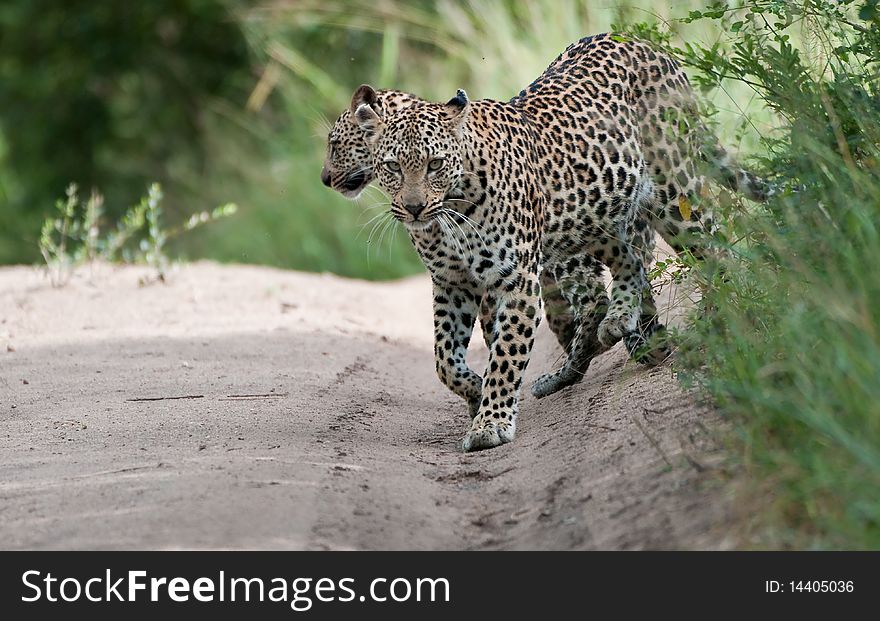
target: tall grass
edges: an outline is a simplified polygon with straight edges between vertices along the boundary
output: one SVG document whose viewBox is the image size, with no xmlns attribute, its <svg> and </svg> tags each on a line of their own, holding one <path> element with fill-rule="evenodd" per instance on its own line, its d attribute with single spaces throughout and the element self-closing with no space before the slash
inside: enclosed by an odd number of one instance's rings
<svg viewBox="0 0 880 621">
<path fill-rule="evenodd" d="M 753 0 L 745 8 L 732 10 L 723 6 L 693 14 L 690 19 L 715 21 L 732 33 L 713 47 L 686 45 L 673 50 L 694 68 L 696 80 L 710 88 L 722 75 L 748 85 L 779 118 L 780 130 L 765 138 L 763 160 L 769 169 L 798 180 L 805 190 L 780 197 L 765 210 L 739 209 L 728 218 L 726 257 L 696 271 L 706 293 L 683 338 L 681 363 L 688 378 L 712 394 L 736 423 L 740 451 L 749 476 L 748 506 L 753 516 L 745 544 L 765 547 L 880 548 L 880 279 L 875 269 L 880 257 L 880 23 L 875 2 L 831 3 L 811 0 L 795 3 Z"/>
</svg>

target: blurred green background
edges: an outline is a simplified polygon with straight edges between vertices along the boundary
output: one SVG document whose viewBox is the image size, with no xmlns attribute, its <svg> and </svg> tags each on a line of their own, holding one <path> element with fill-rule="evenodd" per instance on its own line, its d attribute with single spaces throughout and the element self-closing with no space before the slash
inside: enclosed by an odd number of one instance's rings
<svg viewBox="0 0 880 621">
<path fill-rule="evenodd" d="M 372 188 L 355 205 L 322 186 L 319 177 L 328 125 L 347 104 L 354 89 L 363 82 L 408 90 L 428 98 L 445 99 L 462 86 L 474 97 L 508 99 L 535 78 L 566 45 L 585 35 L 609 30 L 613 22 L 666 20 L 704 2 L 672 2 L 662 8 L 645 1 L 477 0 L 466 2 L 440 0 L 349 2 L 337 0 L 294 0 L 259 3 L 230 0 L 169 0 L 137 3 L 33 0 L 7 0 L 0 4 L 0 263 L 37 263 L 40 224 L 71 181 L 86 193 L 93 187 L 104 193 L 107 225 L 144 195 L 150 181 L 162 183 L 169 227 L 193 213 L 232 201 L 240 206 L 238 215 L 172 241 L 172 256 L 252 263 L 378 279 L 406 275 L 422 269 L 402 231 L 369 240 L 369 208 L 384 199 Z M 717 35 L 710 26 L 694 32 L 705 41 Z M 721 105 L 737 118 L 742 118 L 733 105 Z"/>
</svg>

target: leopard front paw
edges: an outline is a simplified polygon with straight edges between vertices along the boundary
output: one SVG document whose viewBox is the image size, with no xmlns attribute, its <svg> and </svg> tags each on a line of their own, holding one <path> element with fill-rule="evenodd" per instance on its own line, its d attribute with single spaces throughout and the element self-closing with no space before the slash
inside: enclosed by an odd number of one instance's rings
<svg viewBox="0 0 880 621">
<path fill-rule="evenodd" d="M 495 419 L 479 421 L 475 419 L 474 423 L 462 441 L 462 448 L 464 452 L 469 452 L 493 448 L 512 441 L 515 435 L 515 422 Z"/>
</svg>

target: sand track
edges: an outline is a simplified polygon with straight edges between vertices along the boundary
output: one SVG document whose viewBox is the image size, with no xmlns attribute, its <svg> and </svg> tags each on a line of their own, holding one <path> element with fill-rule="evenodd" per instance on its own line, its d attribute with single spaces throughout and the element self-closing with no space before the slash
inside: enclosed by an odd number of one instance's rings
<svg viewBox="0 0 880 621">
<path fill-rule="evenodd" d="M 468 423 L 466 408 L 434 376 L 431 348 L 430 286 L 425 276 L 381 285 L 256 267 L 196 263 L 179 268 L 164 285 L 137 286 L 144 269 L 97 266 L 56 290 L 31 267 L 0 268 L 0 540 L 6 549 L 39 548 L 549 549 L 705 548 L 734 545 L 727 532 L 732 506 L 722 481 L 724 456 L 716 437 L 720 422 L 716 414 L 681 391 L 668 364 L 651 370 L 627 362 L 620 345 L 596 360 L 581 384 L 540 401 L 524 396 L 515 444 L 465 455 L 457 447 Z M 543 324 L 527 380 L 553 365 L 561 353 Z M 475 368 L 484 363 L 485 351 L 476 336 L 471 354 Z"/>
</svg>

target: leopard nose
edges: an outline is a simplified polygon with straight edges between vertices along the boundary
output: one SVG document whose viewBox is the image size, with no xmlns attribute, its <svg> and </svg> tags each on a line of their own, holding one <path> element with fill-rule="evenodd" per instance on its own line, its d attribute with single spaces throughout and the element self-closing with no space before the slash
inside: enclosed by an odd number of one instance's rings
<svg viewBox="0 0 880 621">
<path fill-rule="evenodd" d="M 425 209 L 426 205 L 424 202 L 419 204 L 405 204 L 404 207 L 413 217 L 413 218 L 417 218 L 420 213 Z"/>
<path fill-rule="evenodd" d="M 329 172 L 325 167 L 321 172 L 321 181 L 325 186 L 330 187 L 331 185 L 331 177 Z"/>
</svg>

